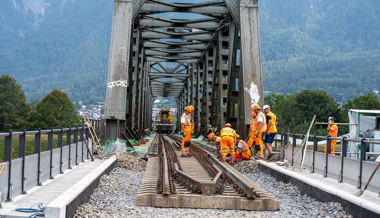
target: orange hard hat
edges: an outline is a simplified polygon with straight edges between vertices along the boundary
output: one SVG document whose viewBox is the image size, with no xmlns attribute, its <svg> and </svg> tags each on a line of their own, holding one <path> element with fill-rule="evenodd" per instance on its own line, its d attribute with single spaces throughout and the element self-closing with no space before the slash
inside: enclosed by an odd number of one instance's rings
<svg viewBox="0 0 380 218">
<path fill-rule="evenodd" d="M 215 134 L 211 133 L 208 135 L 208 139 L 211 141 L 214 135 Z"/>
<path fill-rule="evenodd" d="M 191 112 L 191 108 L 188 106 L 186 106 L 185 109 L 185 111 L 187 111 Z"/>
<path fill-rule="evenodd" d="M 189 105 L 191 106 L 189 106 L 190 111 L 194 111 L 194 106 Z"/>
<path fill-rule="evenodd" d="M 252 107 L 252 110 L 260 110 L 260 106 L 256 104 Z"/>
<path fill-rule="evenodd" d="M 225 126 L 226 127 L 231 127 L 231 124 L 230 123 L 226 123 Z"/>
<path fill-rule="evenodd" d="M 252 111 L 251 115 L 253 118 L 257 116 L 256 115 L 255 111 Z"/>
</svg>

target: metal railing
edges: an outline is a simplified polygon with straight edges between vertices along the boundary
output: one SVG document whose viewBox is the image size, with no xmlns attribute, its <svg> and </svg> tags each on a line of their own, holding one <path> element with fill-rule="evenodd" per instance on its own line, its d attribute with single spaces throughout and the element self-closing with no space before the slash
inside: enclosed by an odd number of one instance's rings
<svg viewBox="0 0 380 218">
<path fill-rule="evenodd" d="M 89 131 L 87 127 L 81 126 L 83 127 L 73 127 L 43 130 L 40 129 L 32 131 L 27 131 L 23 130 L 18 132 L 9 131 L 4 133 L 0 133 L 0 139 L 4 137 L 4 151 L 3 164 L 7 164 L 7 172 L 8 172 L 6 184 L 6 201 L 11 201 L 12 195 L 12 186 L 18 182 L 21 187 L 21 194 L 26 194 L 25 186 L 26 176 L 25 178 L 26 158 L 27 156 L 37 155 L 37 165 L 31 168 L 36 168 L 36 184 L 33 186 L 41 186 L 43 181 L 41 179 L 41 162 L 45 163 L 48 162 L 49 166 L 48 179 L 54 179 L 53 170 L 56 166 L 53 166 L 53 150 L 58 153 L 57 148 L 59 151 L 59 173 L 64 174 L 63 167 L 64 163 L 67 162 L 67 169 L 71 169 L 73 165 L 79 165 L 79 162 L 84 162 L 84 158 L 93 160 L 93 145 L 90 149 L 89 138 Z M 16 181 L 12 180 L 12 174 L 15 170 L 12 171 L 12 162 L 21 160 L 21 173 L 20 181 Z M 43 142 L 48 144 L 46 151 L 41 150 L 41 136 L 47 136 L 47 141 Z M 14 137 L 18 137 L 18 153 L 16 158 L 12 158 L 13 152 L 17 149 L 14 149 L 15 143 L 13 142 L 16 138 Z M 34 149 L 32 154 L 26 156 L 26 151 L 27 145 L 29 150 L 31 145 Z M 28 145 L 27 140 L 27 135 L 32 135 L 34 143 Z M 64 160 L 64 150 L 68 149 L 68 158 Z M 45 159 L 42 159 L 41 154 L 42 152 L 48 152 L 49 155 L 45 155 Z M 72 146 L 75 145 L 75 154 L 72 158 Z M 67 138 L 64 146 L 64 136 Z M 84 146 L 86 146 L 86 151 L 84 151 Z M 78 152 L 81 152 L 80 157 Z M 46 161 L 46 156 L 49 158 Z M 87 153 L 86 157 L 83 156 Z"/>
<path fill-rule="evenodd" d="M 325 160 L 323 173 L 323 177 L 327 177 L 329 168 L 328 161 L 331 154 L 331 141 L 336 140 L 341 142 L 341 152 L 335 152 L 336 154 L 340 153 L 340 160 L 341 158 L 338 180 L 339 184 L 343 182 L 343 178 L 344 161 L 347 156 L 347 148 L 349 142 L 358 143 L 360 152 L 359 153 L 360 156 L 359 161 L 359 173 L 358 177 L 357 188 L 361 188 L 362 184 L 363 168 L 363 161 L 366 161 L 366 147 L 368 143 L 373 144 L 380 145 L 380 141 L 372 138 L 364 138 L 359 140 L 345 137 L 336 137 L 311 135 L 308 137 L 313 140 L 312 159 L 310 172 L 313 173 L 315 172 L 316 157 L 316 153 L 318 149 L 319 140 L 327 140 L 326 147 Z M 292 137 L 291 148 L 291 157 L 290 166 L 294 166 L 295 164 L 294 160 L 295 156 L 295 149 L 297 146 L 297 137 L 304 139 L 306 135 L 305 134 L 287 133 L 281 133 L 281 139 L 277 139 L 275 143 L 275 147 L 277 147 L 279 141 L 282 146 L 283 151 L 281 159 L 285 159 L 285 147 L 289 142 L 289 137 Z M 306 146 L 301 149 L 301 159 L 303 158 L 304 150 L 308 148 Z"/>
</svg>

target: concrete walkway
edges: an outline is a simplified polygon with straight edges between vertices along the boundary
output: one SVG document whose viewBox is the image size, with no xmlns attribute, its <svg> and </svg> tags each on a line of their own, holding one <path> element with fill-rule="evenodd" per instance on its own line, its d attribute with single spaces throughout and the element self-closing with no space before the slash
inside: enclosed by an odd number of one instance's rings
<svg viewBox="0 0 380 218">
<path fill-rule="evenodd" d="M 11 202 L 4 203 L 2 209 L 0 209 L 0 217 L 28 217 L 31 213 L 24 213 L 15 211 L 16 208 L 38 208 L 38 203 L 42 203 L 46 211 L 46 217 L 66 217 L 66 207 L 85 191 L 99 179 L 101 175 L 107 171 L 115 162 L 115 157 L 111 157 L 107 159 L 96 159 L 93 161 L 87 161 L 76 166 L 73 169 L 65 171 L 64 174 L 58 175 L 54 180 L 50 180 L 44 183 L 42 186 L 36 187 L 29 191 L 28 194 L 18 196 Z"/>
</svg>

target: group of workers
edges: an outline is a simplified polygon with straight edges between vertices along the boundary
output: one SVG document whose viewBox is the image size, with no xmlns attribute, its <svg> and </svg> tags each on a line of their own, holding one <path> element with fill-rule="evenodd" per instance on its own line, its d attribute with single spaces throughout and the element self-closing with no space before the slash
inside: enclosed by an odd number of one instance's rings
<svg viewBox="0 0 380 218">
<path fill-rule="evenodd" d="M 275 114 L 270 109 L 269 105 L 264 105 L 262 113 L 260 105 L 254 105 L 252 108 L 252 119 L 250 122 L 249 139 L 247 143 L 233 130 L 231 124 L 227 123 L 220 132 L 220 136 L 216 136 L 213 132 L 208 135 L 209 140 L 213 141 L 215 144 L 222 161 L 226 161 L 229 156 L 229 163 L 242 160 L 249 160 L 255 152 L 255 159 L 264 159 L 264 152 L 263 147 L 265 146 L 268 152 L 267 160 L 271 158 L 273 154 L 272 148 L 272 144 L 277 131 L 277 119 Z"/>
<path fill-rule="evenodd" d="M 239 136 L 229 123 L 226 123 L 223 129 L 221 129 L 219 136 L 212 132 L 208 134 L 208 139 L 214 142 L 219 156 L 222 161 L 229 160 L 229 163 L 242 160 L 250 160 L 253 154 L 256 159 L 264 159 L 264 145 L 269 154 L 265 159 L 269 159 L 273 156 L 272 144 L 277 133 L 277 116 L 270 110 L 270 106 L 266 105 L 263 106 L 263 110 L 262 112 L 260 106 L 256 104 L 252 108 L 252 114 L 251 112 L 252 120 L 250 121 L 249 138 L 247 143 Z M 182 147 L 182 157 L 186 157 L 190 156 L 189 148 L 190 146 L 191 137 L 194 131 L 194 122 L 191 116 L 192 111 L 194 111 L 194 106 L 186 106 L 184 112 L 181 117 L 181 133 L 183 134 Z M 328 121 L 328 125 L 327 129 L 330 137 L 334 138 L 338 136 L 338 128 L 336 124 L 334 124 L 334 118 L 330 117 Z M 335 154 L 335 145 L 338 140 L 331 140 L 331 154 Z"/>
<path fill-rule="evenodd" d="M 268 153 L 268 159 L 273 155 L 272 144 L 277 131 L 277 126 L 276 115 L 271 112 L 269 105 L 264 105 L 262 113 L 259 105 L 254 105 L 252 108 L 252 119 L 250 123 L 249 139 L 247 143 L 239 136 L 229 123 L 225 124 L 224 128 L 220 132 L 220 136 L 215 135 L 212 131 L 208 136 L 209 140 L 214 142 L 217 148 L 218 153 L 222 161 L 226 161 L 228 158 L 230 163 L 237 161 L 250 159 L 253 153 L 256 153 L 255 158 L 264 159 L 264 154 L 263 149 L 264 143 Z M 194 110 L 194 106 L 186 106 L 184 112 L 181 117 L 181 134 L 183 134 L 182 147 L 182 156 L 187 158 L 190 154 L 189 149 L 191 139 L 191 135 L 193 135 L 194 127 L 194 122 L 191 116 L 192 111 Z"/>
</svg>

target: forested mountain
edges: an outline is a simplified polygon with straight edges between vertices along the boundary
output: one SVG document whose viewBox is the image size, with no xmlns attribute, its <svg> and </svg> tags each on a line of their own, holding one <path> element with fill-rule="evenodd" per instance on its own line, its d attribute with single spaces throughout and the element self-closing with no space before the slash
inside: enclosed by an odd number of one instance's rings
<svg viewBox="0 0 380 218">
<path fill-rule="evenodd" d="M 345 0 L 293 0 L 289 1 L 277 0 L 259 0 L 263 70 L 265 90 L 277 93 L 297 92 L 304 89 L 323 89 L 342 102 L 357 95 L 380 89 L 380 1 L 374 0 L 349 1 Z M 97 101 L 104 101 L 113 7 L 113 0 L 1 0 L 0 5 L 0 74 L 12 74 L 24 88 L 28 100 L 40 99 L 54 88 L 59 88 L 66 92 L 74 102 L 93 103 Z"/>
</svg>

